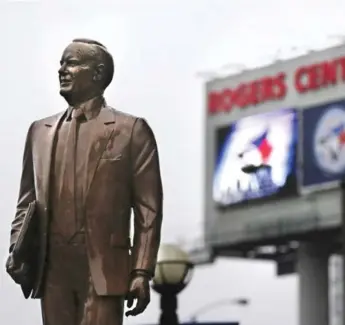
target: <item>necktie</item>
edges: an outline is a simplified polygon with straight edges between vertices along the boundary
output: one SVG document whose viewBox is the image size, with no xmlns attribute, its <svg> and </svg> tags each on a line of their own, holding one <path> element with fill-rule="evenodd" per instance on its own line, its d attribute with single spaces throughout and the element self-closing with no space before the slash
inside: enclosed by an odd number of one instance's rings
<svg viewBox="0 0 345 325">
<path fill-rule="evenodd" d="M 66 193 L 64 196 L 68 201 L 64 203 L 68 206 L 66 210 L 68 214 L 67 218 L 69 221 L 67 225 L 66 233 L 67 233 L 69 238 L 72 238 L 78 230 L 76 222 L 77 215 L 76 202 L 75 203 L 76 197 L 76 176 L 76 154 L 77 134 L 78 120 L 82 117 L 83 113 L 81 109 L 73 109 L 70 122 L 67 140 L 65 148 L 64 175 L 63 179 L 62 190 Z"/>
<path fill-rule="evenodd" d="M 84 115 L 83 110 L 81 109 L 75 109 L 77 108 L 73 109 L 72 114 L 72 119 L 76 119 L 77 120 L 81 119 Z"/>
</svg>

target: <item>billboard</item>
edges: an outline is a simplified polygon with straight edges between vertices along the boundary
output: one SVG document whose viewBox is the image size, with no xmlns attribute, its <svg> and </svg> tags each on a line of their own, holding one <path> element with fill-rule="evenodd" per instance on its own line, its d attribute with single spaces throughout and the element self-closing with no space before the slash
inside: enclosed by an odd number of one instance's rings
<svg viewBox="0 0 345 325">
<path fill-rule="evenodd" d="M 303 145 L 303 166 L 302 183 L 304 187 L 319 185 L 340 180 L 345 174 L 345 100 L 323 104 L 303 110 L 303 128 L 304 132 Z"/>
<path fill-rule="evenodd" d="M 298 135 L 298 122 L 296 110 L 286 109 L 244 118 L 216 130 L 216 157 L 213 184 L 213 200 L 218 207 L 224 207 L 255 200 L 271 198 L 279 198 L 297 194 L 296 160 Z"/>
<path fill-rule="evenodd" d="M 340 226 L 340 193 L 337 187 L 332 187 L 327 191 L 314 191 L 314 184 L 325 184 L 338 179 L 342 176 L 345 166 L 342 150 L 335 159 L 335 151 L 339 150 L 345 137 L 340 125 L 329 125 L 338 136 L 326 136 L 326 128 L 321 125 L 328 125 L 334 117 L 340 122 L 345 121 L 342 114 L 345 89 L 345 44 L 320 51 L 315 51 L 287 61 L 278 61 L 260 68 L 247 69 L 238 74 L 214 79 L 207 82 L 205 88 L 205 210 L 204 224 L 206 245 L 217 251 L 218 246 L 235 248 L 253 245 L 264 245 L 273 243 L 284 238 L 300 238 L 309 232 L 332 229 Z M 322 117 L 328 103 L 337 104 L 337 108 Z M 297 115 L 302 119 L 297 124 Z M 305 188 L 309 191 L 299 191 Z M 296 140 L 300 144 L 296 147 Z"/>
</svg>

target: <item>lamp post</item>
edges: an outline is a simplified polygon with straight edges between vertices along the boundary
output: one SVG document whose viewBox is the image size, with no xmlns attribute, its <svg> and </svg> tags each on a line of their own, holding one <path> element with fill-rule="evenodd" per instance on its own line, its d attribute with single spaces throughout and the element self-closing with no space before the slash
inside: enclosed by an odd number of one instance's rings
<svg viewBox="0 0 345 325">
<path fill-rule="evenodd" d="M 160 248 L 158 254 L 157 264 L 153 281 L 152 288 L 161 295 L 160 308 L 161 306 L 161 312 L 159 324 L 162 325 L 178 325 L 179 323 L 177 313 L 177 296 L 186 286 L 189 282 L 191 278 L 193 266 L 186 252 L 185 252 L 175 245 L 169 244 L 163 244 Z"/>
</svg>

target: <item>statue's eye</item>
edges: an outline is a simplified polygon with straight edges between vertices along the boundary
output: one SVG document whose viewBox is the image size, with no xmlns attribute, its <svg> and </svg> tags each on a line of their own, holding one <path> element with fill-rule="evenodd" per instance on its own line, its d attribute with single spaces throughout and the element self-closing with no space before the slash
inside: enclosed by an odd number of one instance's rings
<svg viewBox="0 0 345 325">
<path fill-rule="evenodd" d="M 77 65 L 78 63 L 78 61 L 76 60 L 69 60 L 66 62 L 68 66 L 72 66 L 72 67 Z"/>
</svg>

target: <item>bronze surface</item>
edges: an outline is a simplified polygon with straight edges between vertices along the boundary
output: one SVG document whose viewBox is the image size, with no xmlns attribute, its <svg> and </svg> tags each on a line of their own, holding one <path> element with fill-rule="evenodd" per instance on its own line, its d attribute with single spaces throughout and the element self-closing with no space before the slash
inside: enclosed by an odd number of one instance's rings
<svg viewBox="0 0 345 325">
<path fill-rule="evenodd" d="M 41 299 L 44 324 L 55 324 L 50 321 L 58 314 L 66 320 L 65 325 L 113 325 L 122 323 L 123 299 L 127 299 L 130 308 L 135 298 L 138 304 L 126 315 L 136 315 L 143 312 L 150 300 L 149 282 L 154 272 L 160 240 L 163 194 L 157 145 L 153 132 L 145 120 L 119 111 L 107 105 L 102 94 L 113 78 L 114 66 L 111 55 L 103 45 L 95 41 L 84 39 L 77 39 L 67 46 L 62 56 L 59 69 L 60 93 L 68 103 L 68 109 L 55 115 L 32 122 L 28 131 L 25 145 L 19 195 L 15 217 L 12 223 L 10 243 L 10 255 L 6 264 L 8 273 L 15 279 L 14 275 L 23 269 L 13 258 L 11 250 L 16 242 L 30 202 L 36 200 L 37 233 L 32 239 L 35 249 L 31 250 L 37 264 L 26 266 L 35 272 L 31 297 Z M 134 213 L 134 237 L 132 246 L 129 238 L 131 209 Z M 80 113 L 76 125 L 72 124 L 71 117 L 76 110 Z M 56 272 L 56 267 L 59 263 L 70 269 Z M 73 281 L 73 274 L 81 274 L 80 279 Z M 84 238 L 78 244 L 76 248 L 75 238 Z M 79 250 L 85 254 L 83 259 Z M 73 131 L 75 138 L 70 138 Z"/>
</svg>

